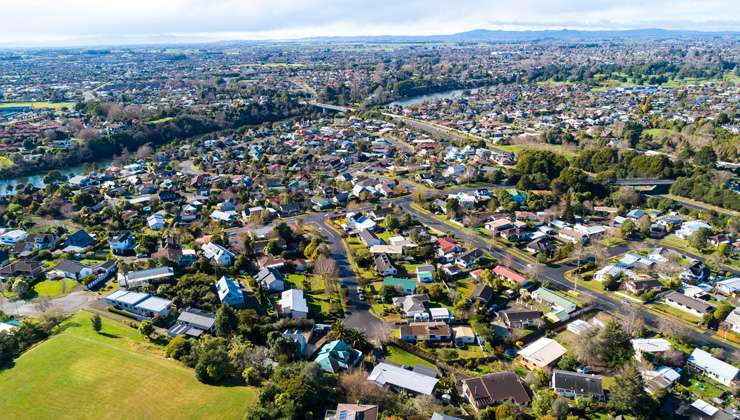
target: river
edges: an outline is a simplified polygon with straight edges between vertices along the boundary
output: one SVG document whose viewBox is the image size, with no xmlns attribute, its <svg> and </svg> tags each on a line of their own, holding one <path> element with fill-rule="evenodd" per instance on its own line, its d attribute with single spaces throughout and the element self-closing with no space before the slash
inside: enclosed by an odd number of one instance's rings
<svg viewBox="0 0 740 420">
<path fill-rule="evenodd" d="M 40 188 L 45 186 L 43 179 L 50 171 L 45 171 L 37 173 L 8 179 L 0 179 L 0 196 L 12 195 L 15 191 L 18 185 L 27 185 L 31 184 L 35 187 Z M 110 160 L 99 161 L 86 163 L 67 168 L 55 170 L 63 175 L 70 177 L 90 172 L 98 168 L 106 168 L 112 161 Z"/>
<path fill-rule="evenodd" d="M 461 97 L 465 91 L 476 92 L 477 88 L 471 89 L 458 89 L 440 92 L 421 95 L 391 102 L 386 106 L 397 106 L 404 107 L 411 106 L 427 102 L 446 99 L 452 99 Z"/>
</svg>

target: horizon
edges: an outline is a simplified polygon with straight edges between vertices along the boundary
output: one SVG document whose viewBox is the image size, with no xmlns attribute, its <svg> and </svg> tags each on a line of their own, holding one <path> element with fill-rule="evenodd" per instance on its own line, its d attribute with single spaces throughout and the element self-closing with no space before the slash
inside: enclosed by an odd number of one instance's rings
<svg viewBox="0 0 740 420">
<path fill-rule="evenodd" d="M 517 32 L 556 31 L 624 31 L 654 29 L 671 31 L 714 32 L 740 32 L 740 20 L 726 16 L 740 16 L 740 3 L 723 0 L 711 0 L 697 3 L 690 0 L 626 1 L 602 0 L 594 1 L 564 0 L 553 2 L 538 0 L 501 0 L 493 3 L 483 0 L 465 0 L 452 9 L 442 0 L 411 0 L 400 4 L 389 0 L 379 0 L 371 4 L 365 1 L 311 0 L 296 2 L 285 0 L 252 0 L 247 2 L 232 0 L 164 0 L 155 4 L 141 0 L 129 0 L 126 4 L 85 0 L 54 2 L 47 0 L 30 0 L 24 3 L 6 6 L 4 27 L 0 31 L 0 47 L 63 47 L 209 43 L 243 41 L 290 41 L 334 37 L 412 37 L 447 36 L 479 30 Z M 26 24 L 29 20 L 35 21 L 33 28 Z"/>
</svg>

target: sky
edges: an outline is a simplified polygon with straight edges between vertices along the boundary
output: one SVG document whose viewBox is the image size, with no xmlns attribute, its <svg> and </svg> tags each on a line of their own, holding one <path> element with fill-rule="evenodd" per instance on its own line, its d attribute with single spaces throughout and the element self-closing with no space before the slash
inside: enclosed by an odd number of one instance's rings
<svg viewBox="0 0 740 420">
<path fill-rule="evenodd" d="M 625 29 L 646 28 L 685 29 L 709 31 L 740 30 L 740 1 L 736 0 L 39 0 L 38 0 L 0 0 L 0 45 L 120 44 L 164 40 L 201 41 L 285 39 L 324 36 L 387 35 L 432 35 L 449 34 L 476 29 L 528 30 L 553 29 Z"/>
</svg>

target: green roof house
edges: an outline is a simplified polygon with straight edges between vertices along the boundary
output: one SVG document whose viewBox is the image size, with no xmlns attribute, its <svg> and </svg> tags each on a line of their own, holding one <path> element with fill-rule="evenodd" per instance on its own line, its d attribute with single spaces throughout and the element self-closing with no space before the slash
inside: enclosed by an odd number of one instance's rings
<svg viewBox="0 0 740 420">
<path fill-rule="evenodd" d="M 357 366 L 364 357 L 361 352 L 352 348 L 342 340 L 335 340 L 323 346 L 315 360 L 322 370 L 333 373 L 337 373 L 342 370 L 348 369 Z"/>
</svg>

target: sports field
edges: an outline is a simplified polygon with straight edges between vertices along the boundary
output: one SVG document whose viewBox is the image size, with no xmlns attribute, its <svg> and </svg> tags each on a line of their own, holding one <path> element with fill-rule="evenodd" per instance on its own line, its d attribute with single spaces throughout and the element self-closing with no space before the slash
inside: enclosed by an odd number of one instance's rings
<svg viewBox="0 0 740 420">
<path fill-rule="evenodd" d="M 44 108 L 56 109 L 69 108 L 73 108 L 75 104 L 74 102 L 0 102 L 0 109 L 4 108 L 21 107 Z"/>
<path fill-rule="evenodd" d="M 14 362 L 16 366 L 0 371 L 0 405 L 3 418 L 66 419 L 129 419 L 206 418 L 231 419 L 242 418 L 246 410 L 256 397 L 256 389 L 242 386 L 220 387 L 204 385 L 197 381 L 192 370 L 175 361 L 164 358 L 160 347 L 147 343 L 134 328 L 103 318 L 102 334 L 95 333 L 90 324 L 91 313 L 82 312 L 64 323 L 63 331 L 25 353 Z"/>
</svg>

